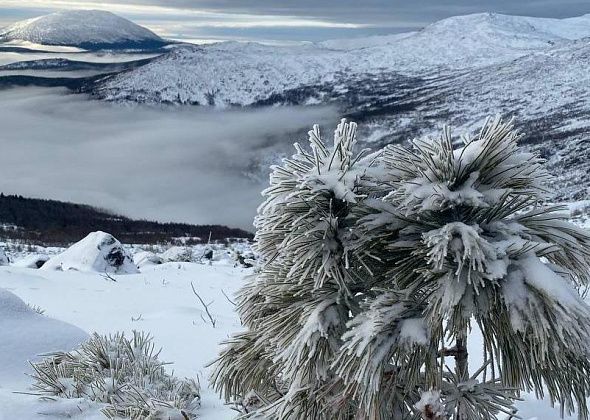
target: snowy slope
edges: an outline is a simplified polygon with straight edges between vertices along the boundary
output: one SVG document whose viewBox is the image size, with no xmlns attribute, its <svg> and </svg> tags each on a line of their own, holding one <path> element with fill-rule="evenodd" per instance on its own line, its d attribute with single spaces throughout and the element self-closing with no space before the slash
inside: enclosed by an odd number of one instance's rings
<svg viewBox="0 0 590 420">
<path fill-rule="evenodd" d="M 386 37 L 378 37 L 368 38 L 364 45 L 358 41 L 353 47 L 362 46 L 362 51 L 349 51 L 357 60 L 361 61 L 366 53 L 368 62 L 382 63 L 383 68 L 404 73 L 422 72 L 428 67 L 437 66 L 458 69 L 491 64 L 510 60 L 535 51 L 541 51 L 561 43 L 590 36 L 590 15 L 564 19 L 537 18 L 505 15 L 493 13 L 481 13 L 448 18 L 432 24 L 418 32 L 407 34 L 398 34 Z M 343 49 L 338 44 L 348 45 L 350 41 L 328 41 L 320 44 L 329 48 Z"/>
<path fill-rule="evenodd" d="M 44 307 L 47 315 L 76 325 L 88 332 L 109 333 L 122 330 L 128 334 L 134 329 L 150 332 L 154 337 L 157 348 L 162 347 L 161 360 L 174 362 L 169 368 L 179 377 L 198 377 L 203 389 L 202 406 L 198 413 L 201 420 L 229 420 L 236 417 L 236 412 L 222 402 L 208 386 L 207 378 L 212 369 L 205 366 L 217 356 L 220 342 L 242 328 L 233 306 L 224 295 L 232 296 L 243 283 L 242 277 L 252 271 L 220 265 L 203 265 L 191 263 L 169 263 L 143 269 L 141 274 L 116 276 L 117 282 L 106 282 L 99 273 L 47 271 L 1 267 L 0 272 L 0 287 L 8 289 L 28 303 Z M 16 353 L 0 352 L 0 365 L 4 364 L 10 354 L 15 363 L 11 379 L 0 384 L 0 420 L 43 418 L 49 420 L 64 419 L 104 420 L 97 406 L 80 400 L 39 401 L 35 396 L 14 394 L 13 391 L 27 391 L 28 378 L 20 373 L 27 371 L 26 360 L 32 356 L 28 352 Z M 533 396 L 525 394 L 519 406 L 519 414 L 526 420 L 559 420 L 559 409 L 549 407 L 549 401 L 536 401 Z M 211 302 L 210 309 L 217 322 L 214 329 L 207 321 L 206 315 L 191 289 L 191 282 L 205 302 Z M 481 352 L 481 338 L 476 334 L 469 339 L 474 354 Z M 0 325 L 0 347 L 6 330 Z M 50 350 L 49 340 L 45 347 Z M 64 347 L 72 346 L 65 342 Z"/>
<path fill-rule="evenodd" d="M 198 378 L 203 389 L 202 406 L 198 412 L 200 420 L 229 420 L 235 418 L 235 412 L 221 401 L 207 386 L 210 369 L 205 366 L 216 357 L 219 343 L 240 328 L 239 320 L 225 294 L 231 297 L 242 284 L 242 277 L 252 271 L 221 265 L 204 265 L 188 263 L 169 263 L 143 269 L 141 274 L 115 276 L 117 282 L 107 281 L 98 273 L 50 271 L 1 267 L 0 272 L 0 286 L 10 290 L 28 303 L 44 308 L 46 316 L 72 323 L 89 333 L 96 332 L 104 334 L 120 331 L 130 334 L 132 330 L 142 330 L 153 334 L 157 350 L 162 347 L 161 360 L 173 363 L 168 369 L 180 377 Z M 10 352 L 11 361 L 16 361 L 11 379 L 0 383 L 0 420 L 77 418 L 82 419 L 105 419 L 94 405 L 76 404 L 39 402 L 37 397 L 13 394 L 14 391 L 26 392 L 31 380 L 22 374 L 29 371 L 26 361 L 35 354 Z M 211 302 L 209 309 L 217 321 L 215 329 L 206 321 L 207 316 L 192 290 L 191 283 L 206 302 Z M 40 346 L 38 352 L 55 350 L 50 337 L 43 336 L 47 341 L 46 347 Z M 6 333 L 0 318 L 0 349 Z M 8 354 L 0 352 L 0 365 L 4 364 Z M 70 415 L 64 414 L 77 405 L 81 406 Z M 66 341 L 62 346 L 66 349 L 70 347 Z M 49 414 L 40 416 L 40 412 Z"/>
<path fill-rule="evenodd" d="M 494 45 L 501 48 L 512 49 L 522 48 L 528 51 L 532 48 L 544 48 L 546 43 L 556 42 L 560 40 L 574 40 L 590 36 L 590 14 L 576 17 L 562 19 L 504 15 L 496 13 L 478 13 L 474 14 L 450 17 L 431 24 L 420 31 L 381 36 L 323 41 L 318 44 L 330 49 L 347 50 L 361 48 L 382 47 L 388 45 L 408 47 L 412 46 L 424 51 L 447 53 L 436 49 L 444 46 L 451 52 L 456 52 L 462 50 L 480 50 L 487 45 Z M 416 51 L 412 55 L 418 55 Z M 432 47 L 427 50 L 428 45 Z"/>
<path fill-rule="evenodd" d="M 415 33 L 287 47 L 265 46 L 254 44 L 222 43 L 208 46 L 176 48 L 142 67 L 104 79 L 89 90 L 98 97 L 115 101 L 160 102 L 207 105 L 332 104 L 337 106 L 340 113 L 360 123 L 362 136 L 373 147 L 404 141 L 411 137 L 437 132 L 443 124 L 450 123 L 459 131 L 473 129 L 486 116 L 497 113 L 518 118 L 517 124 L 526 134 L 523 141 L 549 159 L 549 167 L 556 178 L 555 189 L 558 199 L 581 200 L 590 198 L 590 149 L 587 144 L 590 133 L 590 71 L 590 15 L 565 19 L 550 19 L 487 14 L 477 14 L 446 19 Z"/>
<path fill-rule="evenodd" d="M 86 49 L 109 48 L 125 48 L 160 47 L 167 42 L 151 31 L 132 22 L 109 12 L 97 10 L 72 10 L 70 11 L 62 11 L 16 23 L 3 30 L 0 30 L 0 40 L 9 41 L 19 40 L 38 44 L 80 47 Z"/>
<path fill-rule="evenodd" d="M 199 47 L 179 47 L 140 69 L 122 73 L 101 83 L 94 91 L 98 96 L 110 100 L 129 100 L 141 102 L 164 102 L 225 105 L 248 105 L 271 100 L 276 95 L 281 95 L 289 90 L 323 84 L 348 86 L 355 78 L 373 75 L 384 77 L 392 73 L 414 76 L 474 68 L 507 62 L 532 53 L 541 52 L 567 44 L 572 40 L 590 36 L 590 15 L 562 20 L 511 16 L 495 14 L 475 14 L 450 18 L 433 24 L 418 32 L 344 41 L 330 41 L 317 44 L 297 46 L 266 46 L 253 43 L 228 42 Z"/>
<path fill-rule="evenodd" d="M 23 302 L 19 297 L 0 287 L 0 389 L 9 384 L 27 381 L 23 374 L 30 370 L 27 361 L 38 360 L 38 355 L 64 349 L 69 350 L 75 347 L 87 338 L 87 334 L 78 328 L 60 321 L 55 320 L 37 313 Z"/>
<path fill-rule="evenodd" d="M 334 80 L 335 71 L 345 67 L 346 57 L 339 53 L 316 48 L 312 46 L 278 47 L 249 43 L 228 42 L 206 46 L 186 46 L 175 48 L 169 53 L 156 59 L 142 68 L 120 74 L 97 88 L 95 92 L 104 98 L 110 100 L 129 99 L 139 102 L 166 102 L 189 103 L 204 105 L 249 105 L 290 89 L 324 80 Z"/>
<path fill-rule="evenodd" d="M 373 146 L 406 140 L 410 137 L 429 134 L 438 131 L 444 123 L 451 124 L 457 133 L 474 129 L 486 116 L 497 114 L 516 117 L 518 126 L 525 134 L 522 143 L 540 152 L 548 160 L 549 168 L 556 177 L 555 190 L 558 199 L 579 200 L 590 198 L 590 149 L 588 145 L 590 129 L 590 73 L 587 68 L 590 63 L 590 40 L 579 40 L 541 52 L 535 53 L 507 62 L 479 68 L 445 77 L 424 80 L 413 87 L 406 97 L 394 99 L 391 104 L 397 111 L 393 113 L 385 112 L 390 104 L 384 102 L 385 92 L 392 87 L 386 87 L 381 91 L 374 90 L 359 100 L 348 105 L 352 109 L 364 107 L 366 114 L 381 112 L 379 116 L 369 118 L 370 124 L 378 128 L 383 137 L 376 136 Z"/>
</svg>

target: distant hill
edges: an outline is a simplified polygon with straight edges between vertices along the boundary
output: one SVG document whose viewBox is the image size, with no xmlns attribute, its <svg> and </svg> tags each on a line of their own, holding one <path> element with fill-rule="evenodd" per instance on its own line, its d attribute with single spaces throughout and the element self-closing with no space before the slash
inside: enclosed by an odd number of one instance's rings
<svg viewBox="0 0 590 420">
<path fill-rule="evenodd" d="M 106 11 L 96 10 L 71 10 L 62 11 L 15 23 L 4 30 L 0 32 L 0 41 L 26 41 L 42 45 L 69 46 L 77 47 L 89 50 L 104 49 L 147 49 L 160 48 L 168 43 L 153 32 L 128 20 Z"/>
<path fill-rule="evenodd" d="M 223 240 L 229 238 L 251 238 L 252 234 L 243 230 L 219 225 L 193 225 L 178 223 L 163 223 L 141 220 L 135 220 L 86 205 L 50 200 L 27 198 L 21 196 L 0 194 L 0 239 L 18 239 L 43 246 L 63 246 L 79 240 L 91 232 L 101 230 L 110 233 L 124 243 L 154 244 L 161 242 L 170 242 L 179 237 L 190 237 L 194 241 L 207 241 L 211 233 L 211 240 Z"/>
</svg>

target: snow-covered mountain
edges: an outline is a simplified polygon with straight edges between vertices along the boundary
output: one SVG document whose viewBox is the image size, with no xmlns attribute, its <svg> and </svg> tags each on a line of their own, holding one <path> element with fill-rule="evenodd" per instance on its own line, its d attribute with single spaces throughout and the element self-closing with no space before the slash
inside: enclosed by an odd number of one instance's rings
<svg viewBox="0 0 590 420">
<path fill-rule="evenodd" d="M 109 12 L 97 10 L 73 10 L 69 11 L 62 11 L 16 23 L 0 31 L 0 41 L 25 41 L 45 45 L 73 46 L 88 49 L 154 48 L 160 47 L 168 43 L 151 31 L 128 20 Z"/>
<path fill-rule="evenodd" d="M 517 116 L 519 125 L 527 135 L 523 141 L 547 157 L 552 170 L 558 177 L 557 190 L 561 199 L 590 199 L 590 159 L 588 143 L 590 136 L 590 71 L 590 15 L 565 19 L 534 18 L 486 13 L 453 17 L 435 23 L 418 32 L 290 46 L 272 46 L 253 43 L 226 42 L 203 46 L 175 45 L 163 54 L 137 66 L 85 81 L 80 89 L 105 100 L 147 103 L 168 103 L 225 106 L 248 106 L 286 104 L 330 104 L 338 107 L 340 113 L 362 123 L 363 137 L 375 148 L 410 137 L 437 132 L 441 125 L 449 122 L 460 130 L 471 130 L 487 115 L 498 113 Z"/>
<path fill-rule="evenodd" d="M 267 46 L 251 43 L 223 43 L 206 46 L 185 46 L 175 48 L 144 66 L 101 79 L 89 91 L 106 100 L 157 103 L 161 102 L 205 105 L 332 104 L 338 106 L 342 113 L 361 123 L 373 148 L 389 143 L 405 141 L 408 137 L 433 133 L 444 123 L 452 123 L 458 131 L 474 129 L 485 116 L 496 113 L 515 116 L 526 135 L 524 142 L 544 155 L 557 178 L 556 190 L 560 199 L 577 200 L 590 198 L 590 157 L 588 143 L 590 132 L 590 71 L 590 15 L 565 19 L 552 19 L 486 14 L 476 14 L 445 19 L 414 33 L 286 47 Z"/>
<path fill-rule="evenodd" d="M 548 161 L 551 172 L 558 176 L 555 189 L 557 197 L 568 200 L 590 199 L 590 71 L 590 40 L 584 39 L 542 52 L 527 55 L 512 61 L 487 66 L 456 74 L 450 77 L 422 81 L 411 94 L 397 102 L 398 110 L 394 115 L 374 119 L 374 124 L 378 121 L 383 133 L 387 133 L 378 143 L 398 141 L 409 133 L 414 135 L 427 134 L 436 130 L 444 123 L 449 123 L 459 130 L 470 130 L 487 116 L 493 113 L 516 117 L 525 136 L 522 142 L 539 151 Z M 382 110 L 384 106 L 376 97 L 367 98 L 366 107 Z"/>
<path fill-rule="evenodd" d="M 177 48 L 141 68 L 118 75 L 103 82 L 96 91 L 101 97 L 111 100 L 130 100 L 144 102 L 168 102 L 225 105 L 249 105 L 270 100 L 286 91 L 307 86 L 331 83 L 337 88 L 349 85 L 351 80 L 369 75 L 386 75 L 392 73 L 414 76 L 421 76 L 477 68 L 510 61 L 529 54 L 543 52 L 566 45 L 577 39 L 590 36 L 590 15 L 565 19 L 551 19 L 511 16 L 485 13 L 449 18 L 433 24 L 418 32 L 348 41 L 330 41 L 312 45 L 282 47 L 230 42 L 198 47 L 188 46 Z M 315 103 L 319 98 L 309 98 Z"/>
</svg>

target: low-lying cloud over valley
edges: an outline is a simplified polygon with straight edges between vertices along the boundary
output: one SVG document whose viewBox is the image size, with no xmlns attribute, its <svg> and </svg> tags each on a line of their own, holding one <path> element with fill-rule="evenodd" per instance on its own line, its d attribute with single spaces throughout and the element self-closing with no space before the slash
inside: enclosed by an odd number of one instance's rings
<svg viewBox="0 0 590 420">
<path fill-rule="evenodd" d="M 113 210 L 132 217 L 195 223 L 220 223 L 251 229 L 253 216 L 261 199 L 260 192 L 267 184 L 267 166 L 285 153 L 292 153 L 292 142 L 304 140 L 306 131 L 315 122 L 328 124 L 327 133 L 337 122 L 336 112 L 330 108 L 268 108 L 252 110 L 219 111 L 194 107 L 152 108 L 141 106 L 127 106 L 90 100 L 86 96 L 69 94 L 60 89 L 19 88 L 1 91 L 0 100 L 0 191 L 28 196 L 81 202 Z"/>
</svg>

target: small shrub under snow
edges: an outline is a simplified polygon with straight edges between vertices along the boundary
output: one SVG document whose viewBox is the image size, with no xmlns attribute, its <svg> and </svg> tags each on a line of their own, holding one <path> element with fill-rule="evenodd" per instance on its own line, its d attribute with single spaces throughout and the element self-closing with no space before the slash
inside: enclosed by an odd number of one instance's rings
<svg viewBox="0 0 590 420">
<path fill-rule="evenodd" d="M 31 254 L 14 261 L 12 265 L 16 267 L 25 268 L 38 269 L 42 267 L 50 258 L 48 255 L 42 254 Z"/>
<path fill-rule="evenodd" d="M 190 247 L 180 246 L 173 246 L 161 254 L 161 258 L 166 262 L 192 262 L 193 260 L 192 250 Z"/>
<path fill-rule="evenodd" d="M 164 261 L 160 256 L 152 252 L 148 251 L 140 251 L 133 255 L 133 260 L 137 267 L 141 269 L 143 267 L 157 265 L 162 264 Z"/>
<path fill-rule="evenodd" d="M 0 266 L 8 265 L 10 262 L 9 258 L 8 257 L 2 248 L 0 248 Z"/>
<path fill-rule="evenodd" d="M 33 364 L 35 382 L 32 386 L 38 395 L 47 398 L 85 398 L 89 400 L 106 404 L 103 413 L 110 418 L 121 418 L 163 420 L 184 420 L 196 418 L 196 411 L 200 405 L 200 388 L 198 382 L 191 379 L 179 379 L 165 372 L 165 363 L 158 359 L 159 352 L 155 351 L 152 339 L 149 335 L 134 331 L 132 340 L 119 333 L 109 336 L 102 336 L 95 334 L 75 351 L 54 353 L 38 363 Z"/>
</svg>

